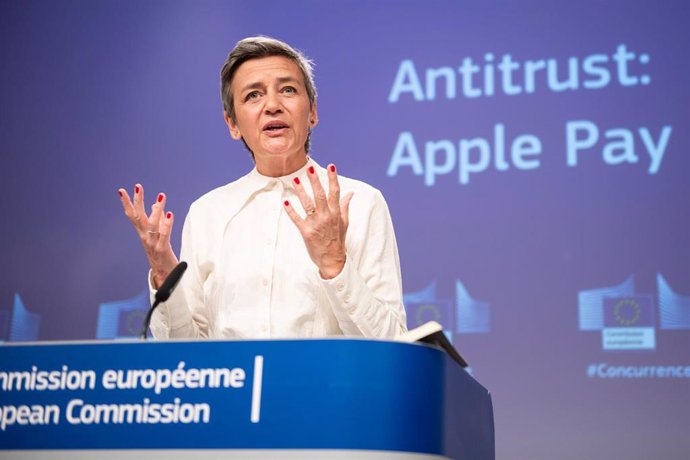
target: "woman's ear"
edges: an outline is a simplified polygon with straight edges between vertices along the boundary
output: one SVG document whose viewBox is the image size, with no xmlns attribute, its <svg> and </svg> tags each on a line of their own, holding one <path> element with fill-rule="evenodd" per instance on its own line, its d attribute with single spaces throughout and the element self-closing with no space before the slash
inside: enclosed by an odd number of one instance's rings
<svg viewBox="0 0 690 460">
<path fill-rule="evenodd" d="M 241 133 L 238 126 L 237 125 L 225 111 L 224 112 L 224 119 L 227 126 L 228 126 L 229 132 L 232 138 L 236 140 L 240 140 L 242 138 Z"/>
<path fill-rule="evenodd" d="M 318 121 L 317 102 L 315 98 L 310 111 L 310 127 L 313 128 L 318 124 Z"/>
</svg>

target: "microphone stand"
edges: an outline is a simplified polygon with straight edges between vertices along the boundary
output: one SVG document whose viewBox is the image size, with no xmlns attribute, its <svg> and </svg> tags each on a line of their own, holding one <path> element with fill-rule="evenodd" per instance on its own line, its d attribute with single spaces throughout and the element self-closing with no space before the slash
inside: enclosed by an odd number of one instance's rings
<svg viewBox="0 0 690 460">
<path fill-rule="evenodd" d="M 146 316 L 142 329 L 140 333 L 140 337 L 142 340 L 146 340 L 148 336 L 148 331 L 153 313 L 154 311 L 160 303 L 167 301 L 170 296 L 179 282 L 187 267 L 187 262 L 181 262 L 172 270 L 156 293 L 154 301 Z"/>
</svg>

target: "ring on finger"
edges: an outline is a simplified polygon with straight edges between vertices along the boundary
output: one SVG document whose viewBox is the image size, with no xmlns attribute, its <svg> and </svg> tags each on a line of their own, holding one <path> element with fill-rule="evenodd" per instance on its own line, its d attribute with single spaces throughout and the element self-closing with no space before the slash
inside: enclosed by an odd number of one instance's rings
<svg viewBox="0 0 690 460">
<path fill-rule="evenodd" d="M 311 215 L 315 214 L 316 211 L 315 208 L 312 208 L 306 211 L 307 216 L 311 216 Z"/>
<path fill-rule="evenodd" d="M 152 231 L 150 230 L 146 232 L 150 235 L 160 235 L 160 232 L 158 231 Z"/>
</svg>

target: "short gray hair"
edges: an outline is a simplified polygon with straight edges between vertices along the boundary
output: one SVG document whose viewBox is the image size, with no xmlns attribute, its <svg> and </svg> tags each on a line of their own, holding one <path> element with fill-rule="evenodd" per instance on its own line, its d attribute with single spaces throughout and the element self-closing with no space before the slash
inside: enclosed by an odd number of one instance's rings
<svg viewBox="0 0 690 460">
<path fill-rule="evenodd" d="M 302 53 L 284 42 L 270 37 L 262 36 L 257 36 L 240 39 L 229 54 L 220 72 L 221 82 L 221 96 L 225 112 L 233 122 L 237 122 L 234 106 L 234 100 L 231 88 L 232 81 L 236 72 L 241 65 L 248 60 L 274 56 L 283 56 L 293 61 L 299 68 L 303 76 L 310 104 L 313 108 L 316 99 L 317 93 L 313 75 L 313 62 Z M 305 144 L 305 150 L 309 153 L 310 141 L 310 134 Z"/>
</svg>

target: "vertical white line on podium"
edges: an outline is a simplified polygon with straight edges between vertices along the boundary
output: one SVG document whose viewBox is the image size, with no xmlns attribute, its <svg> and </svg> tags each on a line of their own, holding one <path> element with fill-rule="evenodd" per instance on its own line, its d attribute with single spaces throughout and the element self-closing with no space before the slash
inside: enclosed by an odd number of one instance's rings
<svg viewBox="0 0 690 460">
<path fill-rule="evenodd" d="M 263 356 L 257 354 L 254 361 L 253 386 L 252 394 L 251 413 L 250 419 L 252 423 L 258 423 L 260 420 L 261 398 L 262 386 L 263 362 Z"/>
</svg>

